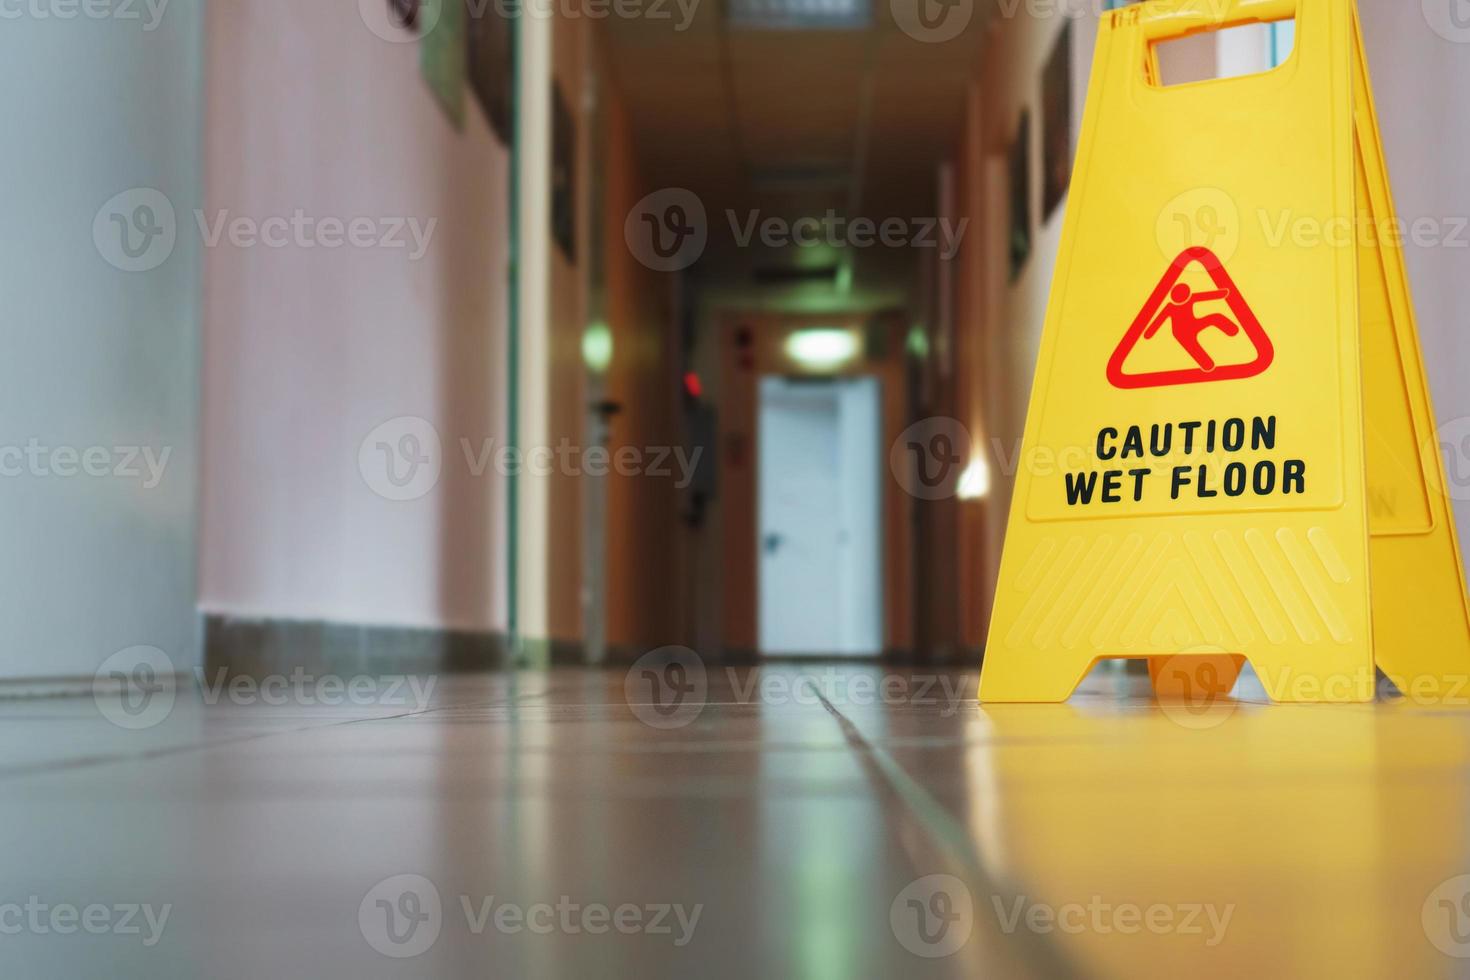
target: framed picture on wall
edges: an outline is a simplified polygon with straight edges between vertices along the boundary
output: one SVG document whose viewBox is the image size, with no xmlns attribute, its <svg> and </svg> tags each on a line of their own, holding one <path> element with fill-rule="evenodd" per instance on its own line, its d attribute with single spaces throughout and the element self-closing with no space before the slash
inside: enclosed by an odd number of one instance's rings
<svg viewBox="0 0 1470 980">
<path fill-rule="evenodd" d="M 512 63 L 512 41 L 510 21 L 503 12 L 503 5 L 499 3 L 471 4 L 468 28 L 468 72 L 470 84 L 492 129 L 503 144 L 509 145 L 511 121 Z"/>
<path fill-rule="evenodd" d="M 1030 134 L 1031 124 L 1029 110 L 1023 110 L 1014 140 L 1009 153 L 1008 167 L 1009 175 L 1009 237 L 1010 281 L 1018 279 L 1032 250 L 1032 234 L 1030 204 L 1031 199 Z"/>
<path fill-rule="evenodd" d="M 575 120 L 559 86 L 552 82 L 552 139 L 551 216 L 553 237 L 568 261 L 576 261 L 576 135 Z"/>
<path fill-rule="evenodd" d="M 1044 69 L 1042 79 L 1042 102 L 1041 111 L 1043 124 L 1042 145 L 1042 222 L 1049 220 L 1069 189 L 1073 159 L 1072 136 L 1072 71 L 1071 67 L 1072 25 L 1069 20 L 1058 36 Z"/>
</svg>

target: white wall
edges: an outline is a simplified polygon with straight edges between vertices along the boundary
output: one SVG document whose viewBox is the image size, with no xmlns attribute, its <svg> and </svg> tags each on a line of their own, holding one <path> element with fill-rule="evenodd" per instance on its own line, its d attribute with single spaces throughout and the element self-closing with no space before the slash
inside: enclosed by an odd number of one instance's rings
<svg viewBox="0 0 1470 980">
<path fill-rule="evenodd" d="M 418 44 L 383 41 L 359 14 L 387 6 L 373 1 L 210 0 L 205 212 L 262 219 L 303 209 L 311 217 L 438 220 L 426 253 L 415 262 L 405 249 L 218 247 L 205 249 L 204 477 L 201 603 L 207 612 L 379 624 L 502 630 L 506 625 L 504 479 L 470 473 L 459 439 L 504 441 L 506 396 L 507 158 L 468 92 L 464 133 L 455 132 L 419 77 Z M 442 475 L 434 489 L 418 499 L 394 502 L 376 494 L 359 470 L 359 447 L 375 426 L 403 415 L 428 419 L 442 438 Z"/>
<path fill-rule="evenodd" d="M 0 650 L 0 678 L 90 675 L 113 653 L 136 644 L 160 647 L 182 668 L 197 656 L 197 617 L 194 610 L 198 385 L 198 247 L 192 238 L 135 237 L 151 270 L 125 272 L 103 256 L 125 264 L 112 213 L 129 220 L 145 200 L 137 194 L 117 201 L 97 220 L 106 201 L 134 188 L 154 188 L 182 214 L 197 205 L 201 50 L 199 3 L 175 0 L 155 23 L 139 3 L 140 20 L 37 17 L 29 6 L 8 5 L 0 28 L 0 134 L 0 182 L 5 188 L 4 234 L 0 236 L 0 331 L 0 466 L 0 619 L 6 631 Z M 126 447 L 149 447 L 158 459 L 170 452 L 160 482 L 130 476 Z M 91 459 L 89 476 L 69 453 L 90 450 Z M 38 450 L 32 462 L 14 455 L 29 444 Z M 152 224 L 164 228 L 168 215 L 158 206 Z"/>
</svg>

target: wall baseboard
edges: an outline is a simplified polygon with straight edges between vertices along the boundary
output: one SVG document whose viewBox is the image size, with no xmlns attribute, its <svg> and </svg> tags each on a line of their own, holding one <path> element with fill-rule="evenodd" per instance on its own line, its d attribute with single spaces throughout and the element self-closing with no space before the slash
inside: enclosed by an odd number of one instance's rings
<svg viewBox="0 0 1470 980">
<path fill-rule="evenodd" d="M 359 676 L 460 673 L 509 669 L 519 666 L 587 667 L 585 645 L 577 640 L 523 638 L 518 657 L 504 633 L 382 626 L 266 618 L 248 618 L 211 614 L 204 616 L 204 670 L 212 677 L 222 668 L 229 674 L 259 678 L 289 673 L 298 668 L 314 675 Z M 707 666 L 753 667 L 778 663 L 846 662 L 885 665 L 974 666 L 980 662 L 980 650 L 970 648 L 946 650 L 924 658 L 915 658 L 912 651 L 889 648 L 877 659 L 783 657 L 763 655 L 749 649 L 729 648 L 700 654 Z M 591 666 L 611 669 L 625 668 L 661 645 L 610 644 L 603 663 Z"/>
<path fill-rule="evenodd" d="M 289 673 L 298 668 L 315 675 L 358 676 L 383 676 L 405 674 L 462 673 L 502 669 L 511 665 L 510 647 L 503 633 L 366 625 L 205 615 L 204 669 L 211 675 L 223 668 L 230 674 L 257 677 Z"/>
</svg>

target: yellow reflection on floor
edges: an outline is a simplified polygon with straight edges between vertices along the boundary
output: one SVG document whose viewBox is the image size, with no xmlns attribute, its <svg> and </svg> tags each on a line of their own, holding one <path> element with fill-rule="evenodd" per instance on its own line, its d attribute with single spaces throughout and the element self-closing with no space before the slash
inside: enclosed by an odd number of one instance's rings
<svg viewBox="0 0 1470 980">
<path fill-rule="evenodd" d="M 1207 705 L 1152 701 L 1142 678 L 1102 678 L 1065 705 L 981 705 L 971 723 L 969 771 L 983 775 L 995 804 L 977 812 L 976 829 L 995 868 L 1022 893 L 1024 909 L 990 910 L 1011 923 L 1047 933 L 1091 973 L 1107 976 L 1450 976 L 1470 971 L 1470 961 L 1445 954 L 1470 949 L 1470 879 L 1451 880 L 1470 871 L 1466 842 L 1470 761 L 1470 704 L 1430 706 L 1399 699 L 1364 705 L 1272 705 L 1255 689 Z"/>
</svg>

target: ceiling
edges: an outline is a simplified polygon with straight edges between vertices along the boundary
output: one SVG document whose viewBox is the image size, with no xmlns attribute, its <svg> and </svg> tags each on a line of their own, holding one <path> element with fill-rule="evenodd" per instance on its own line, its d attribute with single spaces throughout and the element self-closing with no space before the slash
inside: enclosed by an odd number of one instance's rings
<svg viewBox="0 0 1470 980">
<path fill-rule="evenodd" d="M 790 220 L 833 212 L 849 218 L 923 217 L 935 214 L 935 165 L 952 151 L 962 119 L 966 82 L 972 76 L 983 18 L 978 9 L 961 35 L 944 43 L 918 42 L 896 27 L 888 0 L 875 0 L 870 28 L 852 30 L 764 30 L 728 25 L 722 0 L 700 0 L 685 31 L 676 29 L 683 16 L 670 0 L 671 20 L 610 17 L 607 22 L 609 72 L 629 112 L 641 168 L 650 188 L 683 187 L 694 191 L 706 206 L 711 242 L 699 270 L 728 280 L 748 279 L 755 267 L 806 267 L 855 258 L 855 280 L 859 288 L 913 275 L 913 250 L 867 249 L 782 248 L 738 247 L 730 224 L 748 222 L 753 211 Z"/>
</svg>

